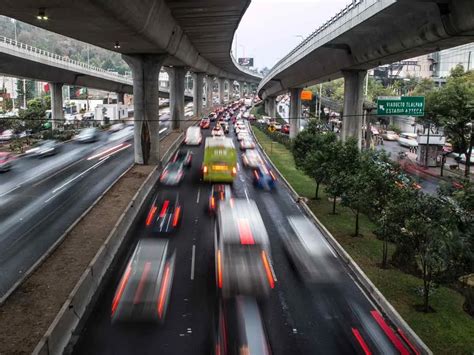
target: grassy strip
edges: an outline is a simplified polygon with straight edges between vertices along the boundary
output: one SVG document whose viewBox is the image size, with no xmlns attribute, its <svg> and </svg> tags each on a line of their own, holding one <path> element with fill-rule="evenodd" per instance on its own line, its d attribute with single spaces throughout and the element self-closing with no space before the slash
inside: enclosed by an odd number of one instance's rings
<svg viewBox="0 0 474 355">
<path fill-rule="evenodd" d="M 372 232 L 374 226 L 366 216 L 361 216 L 361 232 L 364 238 L 355 238 L 351 236 L 354 229 L 354 217 L 351 211 L 338 205 L 338 212 L 336 216 L 330 214 L 332 206 L 324 192 L 320 190 L 321 200 L 309 200 L 309 206 L 320 220 L 364 271 L 371 280 L 414 330 L 425 342 L 435 354 L 471 354 L 474 350 L 474 321 L 462 308 L 464 297 L 457 292 L 447 287 L 439 287 L 431 299 L 431 305 L 437 312 L 428 314 L 416 311 L 414 306 L 422 303 L 421 295 L 417 291 L 422 284 L 422 280 L 412 275 L 406 274 L 395 268 L 381 269 L 378 265 L 382 258 L 382 242 L 376 239 Z M 300 195 L 310 199 L 314 197 L 315 191 L 315 185 L 314 181 L 296 168 L 291 152 L 281 144 L 271 141 L 269 137 L 254 126 L 254 132 L 257 138 L 275 165 L 297 192 Z M 391 245 L 389 252 L 390 256 L 394 249 Z"/>
</svg>

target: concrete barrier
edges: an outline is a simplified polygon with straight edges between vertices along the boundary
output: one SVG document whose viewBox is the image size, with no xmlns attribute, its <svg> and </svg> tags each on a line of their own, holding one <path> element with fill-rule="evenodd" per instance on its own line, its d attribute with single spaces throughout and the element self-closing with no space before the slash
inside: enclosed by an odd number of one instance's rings
<svg viewBox="0 0 474 355">
<path fill-rule="evenodd" d="M 401 330 L 408 339 L 421 353 L 432 355 L 432 351 L 428 347 L 406 322 L 401 316 L 376 287 L 352 258 L 339 243 L 326 227 L 322 224 L 309 207 L 293 188 L 273 163 L 254 134 L 252 129 L 250 129 L 252 135 L 256 143 L 260 150 L 272 167 L 277 173 L 292 197 L 299 205 L 308 218 L 309 217 L 341 259 L 348 268 L 359 284 L 370 297 L 382 312 L 391 322 L 397 331 Z"/>
<path fill-rule="evenodd" d="M 147 197 L 158 181 L 161 171 L 156 167 L 153 172 L 148 176 L 117 221 L 109 235 L 79 280 L 53 322 L 35 348 L 32 354 L 62 354 L 78 330 L 83 319 L 87 314 L 88 308 L 101 286 L 106 280 L 112 265 L 121 247 L 127 240 L 127 235 L 129 230 L 146 204 Z M 166 163 L 183 141 L 184 134 L 180 134 L 176 140 L 162 157 L 161 162 Z"/>
</svg>

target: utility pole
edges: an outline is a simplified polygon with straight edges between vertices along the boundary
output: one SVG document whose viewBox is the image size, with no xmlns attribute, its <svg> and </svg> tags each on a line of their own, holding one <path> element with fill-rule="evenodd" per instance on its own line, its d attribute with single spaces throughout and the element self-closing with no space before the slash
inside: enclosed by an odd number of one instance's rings
<svg viewBox="0 0 474 355">
<path fill-rule="evenodd" d="M 322 89 L 322 84 L 320 84 L 319 86 L 319 90 L 318 107 L 318 113 L 317 115 L 319 121 L 321 117 L 321 105 Z"/>
<path fill-rule="evenodd" d="M 23 79 L 23 106 L 25 110 L 27 108 L 26 103 L 26 81 L 27 80 Z"/>
</svg>

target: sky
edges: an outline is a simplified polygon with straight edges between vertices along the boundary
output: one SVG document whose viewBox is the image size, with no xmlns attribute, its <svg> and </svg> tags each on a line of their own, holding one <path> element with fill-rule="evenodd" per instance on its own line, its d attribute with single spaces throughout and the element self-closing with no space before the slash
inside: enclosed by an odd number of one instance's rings
<svg viewBox="0 0 474 355">
<path fill-rule="evenodd" d="M 349 4 L 352 0 L 252 0 L 236 32 L 233 45 L 233 51 L 237 49 L 238 57 L 254 57 L 254 67 L 261 69 L 266 66 L 270 68 L 302 41 L 303 37 L 307 36 Z"/>
</svg>

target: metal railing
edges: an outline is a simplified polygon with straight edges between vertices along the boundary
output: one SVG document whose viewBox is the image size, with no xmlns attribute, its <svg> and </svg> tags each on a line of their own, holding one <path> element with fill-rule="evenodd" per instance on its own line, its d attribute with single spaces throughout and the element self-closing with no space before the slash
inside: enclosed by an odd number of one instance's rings
<svg viewBox="0 0 474 355">
<path fill-rule="evenodd" d="M 58 63 L 75 66 L 80 69 L 85 70 L 84 69 L 96 72 L 101 74 L 101 76 L 105 76 L 115 81 L 124 82 L 124 81 L 128 84 L 132 85 L 132 77 L 123 75 L 112 73 L 104 69 L 79 61 L 71 59 L 67 57 L 52 53 L 30 45 L 20 42 L 14 40 L 0 35 L 0 46 L 16 50 L 22 53 L 26 53 L 33 56 L 38 57 L 42 57 L 52 61 Z"/>
</svg>

